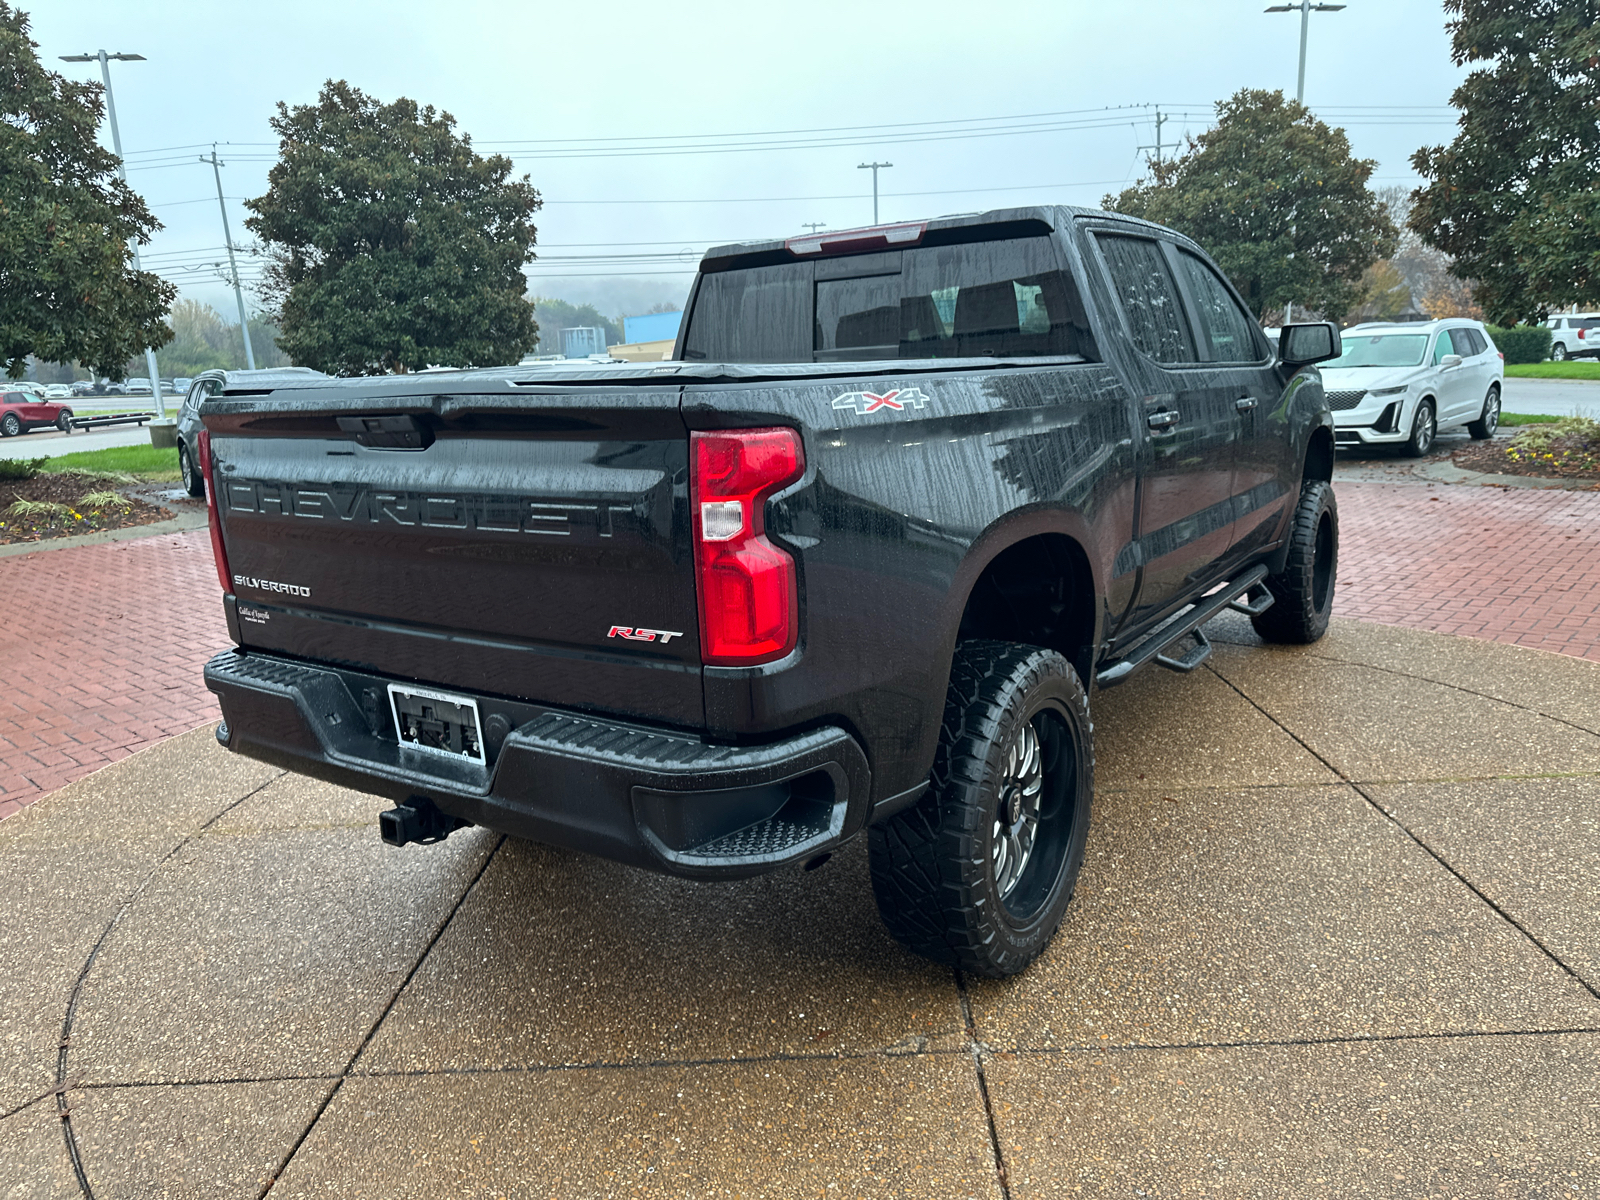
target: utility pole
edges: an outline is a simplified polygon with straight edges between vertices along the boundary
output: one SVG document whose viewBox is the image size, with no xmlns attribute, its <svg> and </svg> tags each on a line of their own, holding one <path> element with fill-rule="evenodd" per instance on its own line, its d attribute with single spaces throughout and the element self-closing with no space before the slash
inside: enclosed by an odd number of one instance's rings
<svg viewBox="0 0 1600 1200">
<path fill-rule="evenodd" d="M 802 223 L 802 227 L 806 228 L 814 233 L 817 230 L 826 226 L 826 223 L 820 222 L 813 222 L 811 223 Z"/>
<path fill-rule="evenodd" d="M 877 225 L 879 221 L 878 188 L 878 170 L 893 167 L 891 162 L 876 162 L 859 164 L 858 169 L 870 169 L 873 173 L 873 224 Z"/>
<path fill-rule="evenodd" d="M 1154 122 L 1155 126 L 1155 142 L 1153 146 L 1147 145 L 1137 146 L 1137 151 L 1154 150 L 1157 165 L 1161 165 L 1163 152 L 1162 129 L 1163 125 L 1169 118 L 1164 116 L 1156 105 Z"/>
<path fill-rule="evenodd" d="M 143 55 L 122 53 L 109 54 L 102 49 L 95 54 L 60 56 L 62 61 L 75 62 L 99 61 L 101 69 L 114 148 L 118 161 L 119 178 L 126 184 L 126 175 L 108 64 L 109 60 L 124 61 L 146 61 Z M 167 416 L 165 401 L 161 388 L 156 358 L 153 348 L 146 347 L 145 354 L 152 392 L 162 419 Z M 136 239 L 130 237 L 129 246 L 135 271 L 141 270 L 140 258 Z"/>
<path fill-rule="evenodd" d="M 1309 19 L 1310 12 L 1332 12 L 1344 9 L 1346 4 L 1313 3 L 1309 0 L 1298 0 L 1298 3 L 1274 5 L 1265 9 L 1266 12 L 1299 12 L 1302 18 L 1300 42 L 1298 78 L 1296 98 L 1298 103 L 1303 103 Z"/>
<path fill-rule="evenodd" d="M 1266 12 L 1299 12 L 1302 16 L 1296 100 L 1298 104 L 1303 104 L 1309 21 L 1309 15 L 1312 11 L 1323 12 L 1331 12 L 1343 10 L 1347 6 L 1343 4 L 1313 3 L 1309 0 L 1299 0 L 1299 3 L 1274 5 L 1265 9 Z M 1285 308 L 1284 325 L 1292 324 L 1292 302 L 1288 302 Z"/>
<path fill-rule="evenodd" d="M 247 369 L 255 370 L 255 363 L 247 318 L 235 256 L 235 249 L 231 238 L 220 179 L 220 164 L 217 153 L 217 145 L 214 141 L 212 154 L 208 157 L 200 156 L 199 161 L 213 165 L 229 263 L 232 284 L 235 292 L 243 339 Z"/>
</svg>

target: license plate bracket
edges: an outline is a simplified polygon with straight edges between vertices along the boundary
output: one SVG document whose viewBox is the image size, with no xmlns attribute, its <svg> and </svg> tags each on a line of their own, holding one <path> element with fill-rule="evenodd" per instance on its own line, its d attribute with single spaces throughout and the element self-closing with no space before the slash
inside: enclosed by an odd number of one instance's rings
<svg viewBox="0 0 1600 1200">
<path fill-rule="evenodd" d="M 469 696 L 423 688 L 389 684 L 388 693 L 398 738 L 401 746 L 459 761 L 466 761 L 486 766 L 480 715 L 477 701 Z"/>
</svg>

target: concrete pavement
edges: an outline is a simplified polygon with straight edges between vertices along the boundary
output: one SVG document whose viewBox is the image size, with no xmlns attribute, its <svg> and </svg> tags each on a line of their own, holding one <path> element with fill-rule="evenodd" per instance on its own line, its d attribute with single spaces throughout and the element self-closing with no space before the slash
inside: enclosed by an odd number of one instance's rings
<svg viewBox="0 0 1600 1200">
<path fill-rule="evenodd" d="M 673 881 L 469 829 L 434 847 L 384 848 L 374 829 L 380 802 L 226 755 L 201 728 L 95 773 L 0 824 L 0 869 L 11 909 L 0 931 L 0 1197 L 878 1196 L 1581 1197 L 1600 1192 L 1600 824 L 1600 663 L 1341 619 L 1316 647 L 1268 648 L 1228 617 L 1212 665 L 1187 677 L 1152 671 L 1096 699 L 1099 797 L 1083 879 L 1057 943 L 1027 974 L 1005 983 L 967 981 L 901 952 L 880 930 L 859 845 L 821 869 L 714 886 Z"/>
</svg>

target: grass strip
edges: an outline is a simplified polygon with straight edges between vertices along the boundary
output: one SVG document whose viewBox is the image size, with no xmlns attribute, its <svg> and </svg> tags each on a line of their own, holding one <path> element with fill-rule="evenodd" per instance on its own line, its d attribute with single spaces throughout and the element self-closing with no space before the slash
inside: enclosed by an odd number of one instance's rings
<svg viewBox="0 0 1600 1200">
<path fill-rule="evenodd" d="M 148 482 L 174 482 L 180 479 L 177 449 L 135 445 L 72 453 L 50 458 L 41 469 L 50 472 L 67 472 L 74 471 L 131 475 Z"/>
<path fill-rule="evenodd" d="M 1562 362 L 1545 362 L 1534 364 L 1506 364 L 1503 371 L 1506 377 L 1600 381 L 1600 362 L 1584 362 L 1569 360 Z"/>
</svg>

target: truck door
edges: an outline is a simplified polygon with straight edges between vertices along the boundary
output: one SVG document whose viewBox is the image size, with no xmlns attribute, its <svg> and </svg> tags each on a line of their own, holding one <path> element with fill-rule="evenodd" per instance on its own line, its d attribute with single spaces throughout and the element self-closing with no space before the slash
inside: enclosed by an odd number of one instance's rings
<svg viewBox="0 0 1600 1200">
<path fill-rule="evenodd" d="M 1300 472 L 1289 430 L 1284 382 L 1269 346 L 1258 325 L 1219 274 L 1208 263 L 1186 249 L 1174 248 L 1178 278 L 1194 318 L 1200 356 L 1210 364 L 1207 405 L 1229 412 L 1238 432 L 1232 486 L 1234 535 L 1229 557 L 1236 557 L 1264 547 L 1274 539 Z"/>
<path fill-rule="evenodd" d="M 1163 245 L 1154 238 L 1101 230 L 1094 234 L 1123 317 L 1130 382 L 1140 389 L 1138 437 L 1143 440 L 1137 526 L 1132 549 L 1142 571 L 1128 626 L 1133 631 L 1192 593 L 1226 555 L 1233 536 L 1233 469 L 1239 426 L 1239 414 L 1210 383 L 1211 367 L 1199 363 L 1194 340 Z"/>
</svg>

